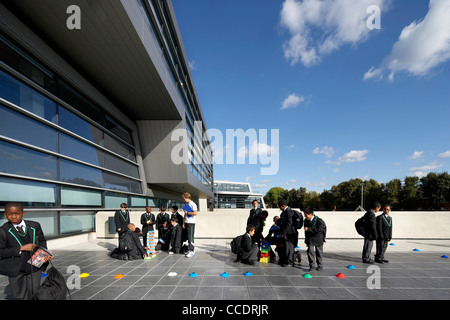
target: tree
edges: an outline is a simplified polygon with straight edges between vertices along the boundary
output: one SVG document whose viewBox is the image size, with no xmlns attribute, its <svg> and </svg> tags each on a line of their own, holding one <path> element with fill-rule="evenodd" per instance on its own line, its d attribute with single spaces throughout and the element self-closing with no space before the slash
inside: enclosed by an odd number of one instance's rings
<svg viewBox="0 0 450 320">
<path fill-rule="evenodd" d="M 391 210 L 395 210 L 399 208 L 400 200 L 400 195 L 402 187 L 402 183 L 400 179 L 393 179 L 386 184 L 383 191 L 383 202 L 391 205 Z"/>
<path fill-rule="evenodd" d="M 271 207 L 276 208 L 278 204 L 279 199 L 281 199 L 281 197 L 285 191 L 286 190 L 280 187 L 273 187 L 268 191 L 264 197 L 265 204 Z"/>
<path fill-rule="evenodd" d="M 422 198 L 422 194 L 420 188 L 420 182 L 418 177 L 414 176 L 415 177 L 406 177 L 402 186 L 399 193 L 399 204 L 401 209 L 406 210 L 417 210 L 419 206 L 420 201 Z"/>
<path fill-rule="evenodd" d="M 450 177 L 447 171 L 439 174 L 435 173 L 430 173 L 426 176 L 420 179 L 421 185 L 421 189 L 426 206 L 432 209 L 436 210 L 440 210 L 441 204 L 445 202 L 446 195 L 450 186 Z"/>
</svg>

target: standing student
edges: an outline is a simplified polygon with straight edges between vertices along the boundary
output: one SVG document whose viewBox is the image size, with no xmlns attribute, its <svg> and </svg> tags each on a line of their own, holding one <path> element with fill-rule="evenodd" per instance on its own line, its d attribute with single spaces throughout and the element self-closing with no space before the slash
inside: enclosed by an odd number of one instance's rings
<svg viewBox="0 0 450 320">
<path fill-rule="evenodd" d="M 250 211 L 247 221 L 247 225 L 252 224 L 253 218 L 262 212 L 262 209 L 258 207 L 258 202 L 256 199 L 252 201 L 252 208 Z"/>
<path fill-rule="evenodd" d="M 181 245 L 182 228 L 178 221 L 177 217 L 172 217 L 171 220 L 172 229 L 171 233 L 170 244 L 171 246 L 170 253 L 178 254 L 180 253 Z"/>
<path fill-rule="evenodd" d="M 158 237 L 160 237 L 161 230 L 163 226 L 164 221 L 167 221 L 168 224 L 170 224 L 170 218 L 168 213 L 166 213 L 166 208 L 165 206 L 161 206 L 160 211 L 156 217 L 156 226 L 158 230 Z"/>
<path fill-rule="evenodd" d="M 323 264 L 322 260 L 323 254 L 323 247 L 325 234 L 325 224 L 323 220 L 314 214 L 313 208 L 307 208 L 304 212 L 305 219 L 304 220 L 305 243 L 307 246 L 307 253 L 309 265 L 309 271 L 313 270 L 315 260 L 317 264 L 317 270 L 320 271 L 323 269 Z"/>
<path fill-rule="evenodd" d="M 197 210 L 197 206 L 192 200 L 190 194 L 186 192 L 182 196 L 186 204 L 183 208 L 184 214 L 184 227 L 187 231 L 188 245 L 188 251 L 185 256 L 189 258 L 195 256 L 195 249 L 194 240 L 195 228 L 196 218 L 198 214 Z"/>
<path fill-rule="evenodd" d="M 10 286 L 13 299 L 18 300 L 30 300 L 34 294 L 36 294 L 40 286 L 41 276 L 42 271 L 46 266 L 47 261 L 51 260 L 51 257 L 45 259 L 44 265 L 38 268 L 26 262 L 32 257 L 37 246 L 47 248 L 46 240 L 40 224 L 37 222 L 23 219 L 25 214 L 23 207 L 20 203 L 6 203 L 4 216 L 8 220 L 0 229 L 0 273 L 8 276 Z"/>
<path fill-rule="evenodd" d="M 120 238 L 121 234 L 127 231 L 127 227 L 130 222 L 130 217 L 129 213 L 127 209 L 127 204 L 125 203 L 121 203 L 120 208 L 120 209 L 115 212 L 114 218 L 116 227 L 116 231 L 117 231 Z"/>
<path fill-rule="evenodd" d="M 376 218 L 377 226 L 376 252 L 375 257 L 375 262 L 380 263 L 388 263 L 389 261 L 385 259 L 384 255 L 388 246 L 388 242 L 392 240 L 392 218 L 390 215 L 391 209 L 390 205 L 384 205 L 383 209 L 383 213 Z"/>
<path fill-rule="evenodd" d="M 151 213 L 151 208 L 152 207 L 148 206 L 146 208 L 146 212 L 141 215 L 141 217 L 140 221 L 142 225 L 143 247 L 147 246 L 147 233 L 150 231 L 154 231 L 154 225 L 156 221 L 155 217 L 153 213 Z"/>
<path fill-rule="evenodd" d="M 370 257 L 371 252 L 373 247 L 373 241 L 377 239 L 376 215 L 376 213 L 380 210 L 381 206 L 378 202 L 373 203 L 373 208 L 366 212 L 363 218 L 365 222 L 364 225 L 365 234 L 362 255 L 362 262 L 365 263 L 372 264 L 375 262 Z"/>
<path fill-rule="evenodd" d="M 280 216 L 281 221 L 280 224 L 280 236 L 281 240 L 284 245 L 285 249 L 284 255 L 280 255 L 280 259 L 279 264 L 283 267 L 287 265 L 295 266 L 295 260 L 294 256 L 295 252 L 295 248 L 298 243 L 298 232 L 294 224 L 293 225 L 293 220 L 295 215 L 293 211 L 287 204 L 286 200 L 281 200 L 277 203 L 279 207 L 282 212 Z"/>
<path fill-rule="evenodd" d="M 178 210 L 179 209 L 178 206 L 175 205 L 171 207 L 171 214 L 172 212 L 170 219 L 171 217 L 171 219 L 175 217 L 176 218 L 179 225 L 182 226 L 184 221 L 184 216 L 179 213 Z"/>
</svg>

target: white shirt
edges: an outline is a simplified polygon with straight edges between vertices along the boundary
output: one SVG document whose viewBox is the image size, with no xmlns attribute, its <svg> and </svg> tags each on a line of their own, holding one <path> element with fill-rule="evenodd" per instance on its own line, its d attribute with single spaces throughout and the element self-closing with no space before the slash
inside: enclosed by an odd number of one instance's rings
<svg viewBox="0 0 450 320">
<path fill-rule="evenodd" d="M 21 223 L 17 224 L 13 224 L 14 227 L 17 231 L 17 227 L 20 226 L 21 226 L 24 232 L 26 231 L 26 225 L 24 220 L 22 220 Z"/>
<path fill-rule="evenodd" d="M 189 215 L 189 213 L 187 213 L 185 217 L 185 221 L 183 222 L 188 223 L 195 224 L 196 220 L 196 215 Z M 191 200 L 188 204 L 191 208 L 193 212 L 197 211 L 197 205 Z"/>
</svg>

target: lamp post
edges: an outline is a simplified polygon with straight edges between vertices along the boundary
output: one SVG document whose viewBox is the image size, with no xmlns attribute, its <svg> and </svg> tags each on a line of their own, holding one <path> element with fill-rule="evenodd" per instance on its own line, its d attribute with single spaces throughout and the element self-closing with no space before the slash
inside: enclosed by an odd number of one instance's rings
<svg viewBox="0 0 450 320">
<path fill-rule="evenodd" d="M 361 204 L 357 207 L 355 211 L 365 211 L 364 206 L 363 208 L 364 202 L 364 183 L 362 183 L 360 184 L 361 188 Z"/>
</svg>

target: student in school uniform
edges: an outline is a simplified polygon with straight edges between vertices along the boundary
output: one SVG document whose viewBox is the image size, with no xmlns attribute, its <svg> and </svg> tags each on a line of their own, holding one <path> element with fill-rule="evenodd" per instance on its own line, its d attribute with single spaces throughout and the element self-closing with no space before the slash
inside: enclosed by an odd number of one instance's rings
<svg viewBox="0 0 450 320">
<path fill-rule="evenodd" d="M 151 207 L 147 206 L 146 208 L 146 212 L 141 215 L 141 217 L 140 221 L 142 225 L 142 229 L 143 243 L 144 246 L 147 246 L 147 233 L 150 231 L 154 231 L 154 225 L 156 221 L 155 217 L 153 213 L 151 213 Z"/>
<path fill-rule="evenodd" d="M 373 209 L 371 209 L 365 213 L 364 217 L 365 223 L 364 228 L 365 232 L 363 248 L 362 255 L 362 263 L 373 264 L 374 260 L 370 258 L 370 256 L 373 246 L 373 241 L 377 239 L 376 215 L 376 213 L 380 210 L 381 206 L 379 202 L 375 202 L 373 205 Z"/>
<path fill-rule="evenodd" d="M 388 263 L 389 261 L 384 257 L 388 244 L 392 239 L 392 218 L 390 215 L 391 209 L 390 205 L 385 205 L 383 208 L 383 213 L 376 218 L 377 226 L 376 252 L 375 257 L 375 262 L 380 263 Z"/>
<path fill-rule="evenodd" d="M 183 208 L 184 212 L 184 228 L 186 229 L 188 241 L 188 251 L 186 254 L 187 258 L 193 257 L 195 254 L 194 236 L 195 232 L 195 228 L 196 218 L 198 214 L 197 210 L 197 206 L 194 201 L 192 201 L 190 193 L 185 192 L 182 196 L 186 204 Z M 190 210 L 185 210 L 185 208 L 188 209 Z"/>
<path fill-rule="evenodd" d="M 181 245 L 181 240 L 182 228 L 178 221 L 177 217 L 173 217 L 172 219 L 171 217 L 171 223 L 172 227 L 170 245 L 171 243 L 171 248 L 170 253 L 178 254 L 180 253 Z"/>
<path fill-rule="evenodd" d="M 241 248 L 240 259 L 242 263 L 250 265 L 254 265 L 255 261 L 257 261 L 258 257 L 259 247 L 258 243 L 254 242 L 251 237 L 253 237 L 255 232 L 255 228 L 253 225 L 249 224 L 246 228 L 246 232 L 242 237 L 241 244 Z"/>
<path fill-rule="evenodd" d="M 127 209 L 127 204 L 123 202 L 120 206 L 120 209 L 115 212 L 114 218 L 116 227 L 116 231 L 118 232 L 119 237 L 125 232 L 127 231 L 127 227 L 130 222 L 130 217 L 129 213 Z"/>
<path fill-rule="evenodd" d="M 127 237 L 131 240 L 127 243 L 129 246 L 129 251 L 127 252 L 127 256 L 128 260 L 142 259 L 146 257 L 147 253 L 148 247 L 142 245 L 140 241 L 138 233 L 137 234 L 135 224 L 131 223 L 129 224 L 128 224 L 126 233 L 122 236 Z"/>
<path fill-rule="evenodd" d="M 156 226 L 158 230 L 158 238 L 160 237 L 161 229 L 163 226 L 164 221 L 168 221 L 167 222 L 170 228 L 170 218 L 168 213 L 166 213 L 166 208 L 167 207 L 163 206 L 160 208 L 160 212 L 156 217 Z"/>
<path fill-rule="evenodd" d="M 316 270 L 321 271 L 323 268 L 323 264 L 322 260 L 324 239 L 325 225 L 323 220 L 314 214 L 314 210 L 312 208 L 308 208 L 304 210 L 304 221 L 305 243 L 307 246 L 307 253 L 309 265 L 309 271 L 313 270 L 314 262 L 316 262 L 317 266 Z"/>
<path fill-rule="evenodd" d="M 30 300 L 34 294 L 36 294 L 40 286 L 42 269 L 44 271 L 47 265 L 47 261 L 51 260 L 51 257 L 46 258 L 44 263 L 40 269 L 26 262 L 32 257 L 37 247 L 47 248 L 47 243 L 41 227 L 38 222 L 23 219 L 25 214 L 22 204 L 18 203 L 6 203 L 4 216 L 8 220 L 0 229 L 0 273 L 8 276 L 10 286 L 13 299 L 18 300 Z"/>
</svg>

